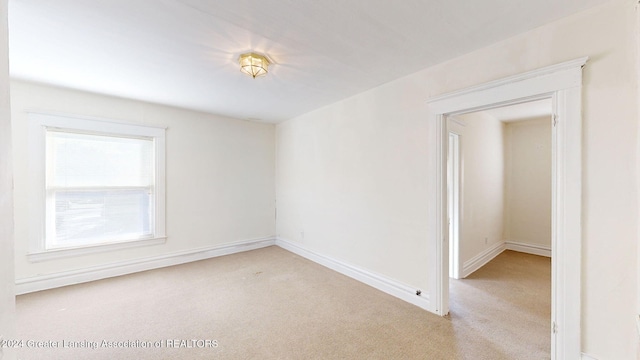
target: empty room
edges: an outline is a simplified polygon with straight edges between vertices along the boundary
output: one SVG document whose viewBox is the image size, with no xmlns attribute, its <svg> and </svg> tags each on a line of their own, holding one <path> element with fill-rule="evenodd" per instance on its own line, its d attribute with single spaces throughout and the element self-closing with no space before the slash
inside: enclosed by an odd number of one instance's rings
<svg viewBox="0 0 640 360">
<path fill-rule="evenodd" d="M 10 359 L 456 359 L 635 359 L 640 349 L 638 178 L 640 9 L 636 0 L 458 1 L 219 1 L 197 0 L 84 1 L 0 0 L 0 359 Z M 448 121 L 473 113 L 541 101 L 547 106 L 547 189 L 510 197 L 518 184 L 531 183 L 541 174 L 530 157 L 512 158 L 521 145 L 535 140 L 522 121 L 501 123 L 504 152 L 484 160 L 460 158 L 469 177 L 451 172 L 448 154 L 457 140 L 465 148 L 469 123 L 452 139 Z M 476 311 L 460 307 L 460 292 L 450 282 L 450 264 L 471 281 L 504 255 L 520 252 L 547 254 L 547 304 L 540 320 L 531 321 L 508 313 L 512 294 L 525 295 L 521 312 L 537 312 L 525 280 L 534 270 L 511 271 L 524 276 L 505 283 L 491 281 L 465 299 L 487 302 Z M 482 179 L 499 158 L 504 172 L 491 185 L 462 191 L 460 197 L 476 196 L 477 203 L 452 206 L 449 186 L 458 177 L 460 190 Z M 505 310 L 484 313 L 492 292 L 506 294 Z M 474 233 L 476 242 L 455 247 L 451 221 L 459 221 L 460 239 Z M 480 139 L 476 149 L 488 150 L 497 143 Z M 506 332 L 505 318 L 518 330 Z"/>
</svg>

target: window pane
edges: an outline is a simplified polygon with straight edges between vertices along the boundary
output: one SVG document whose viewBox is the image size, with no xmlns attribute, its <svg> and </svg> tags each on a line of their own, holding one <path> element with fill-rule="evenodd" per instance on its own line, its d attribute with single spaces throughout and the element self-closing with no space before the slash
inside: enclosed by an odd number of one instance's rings
<svg viewBox="0 0 640 360">
<path fill-rule="evenodd" d="M 88 187 L 149 186 L 153 184 L 154 175 L 153 160 L 153 139 L 132 138 L 62 132 L 56 131 L 47 131 L 47 183 L 49 187 Z"/>
<path fill-rule="evenodd" d="M 63 247 L 79 245 L 90 245 L 110 241 L 138 239 L 152 235 L 152 197 L 147 189 L 132 189 L 128 190 L 94 191 L 55 191 L 53 195 L 55 207 L 55 237 L 48 247 Z"/>
</svg>

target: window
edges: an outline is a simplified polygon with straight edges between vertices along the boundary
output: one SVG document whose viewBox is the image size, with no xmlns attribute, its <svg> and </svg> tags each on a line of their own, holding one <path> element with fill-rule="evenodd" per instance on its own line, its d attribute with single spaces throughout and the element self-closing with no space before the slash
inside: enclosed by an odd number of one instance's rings
<svg viewBox="0 0 640 360">
<path fill-rule="evenodd" d="M 38 222 L 38 228 L 34 230 L 30 257 L 33 262 L 48 258 L 164 242 L 164 129 L 153 127 L 91 119 L 85 119 L 56 115 L 31 113 L 33 164 L 39 171 L 35 171 L 33 205 L 41 217 Z"/>
</svg>

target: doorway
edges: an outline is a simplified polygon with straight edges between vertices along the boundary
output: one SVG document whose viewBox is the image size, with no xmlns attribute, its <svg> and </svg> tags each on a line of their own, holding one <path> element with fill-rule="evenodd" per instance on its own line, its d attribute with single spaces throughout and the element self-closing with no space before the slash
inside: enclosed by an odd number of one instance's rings
<svg viewBox="0 0 640 360">
<path fill-rule="evenodd" d="M 505 344 L 512 344 L 502 350 L 504 356 L 516 358 L 528 357 L 548 358 L 550 353 L 551 299 L 551 100 L 545 99 L 520 104 L 483 110 L 447 118 L 448 145 L 447 166 L 447 200 L 449 223 L 449 263 L 450 321 L 454 327 L 476 329 L 486 340 L 497 348 Z M 541 248 L 546 250 L 546 257 L 539 256 Z"/>
<path fill-rule="evenodd" d="M 552 104 L 549 98 L 510 106 L 503 106 L 447 118 L 448 145 L 447 162 L 447 194 L 449 253 L 449 276 L 454 279 L 463 279 L 486 264 L 505 250 L 512 250 L 551 258 L 551 126 Z"/>
<path fill-rule="evenodd" d="M 552 263 L 551 359 L 580 358 L 581 260 L 581 99 L 582 68 L 589 59 L 585 57 L 525 73 L 431 99 L 428 104 L 431 115 L 431 126 L 434 147 L 432 164 L 436 179 L 429 203 L 434 216 L 430 220 L 429 249 L 432 262 L 429 299 L 432 312 L 444 316 L 449 312 L 449 252 L 447 188 L 447 166 L 448 134 L 446 124 L 447 117 L 480 110 L 544 99 L 551 99 L 553 105 L 552 152 L 552 251 L 554 255 Z"/>
</svg>

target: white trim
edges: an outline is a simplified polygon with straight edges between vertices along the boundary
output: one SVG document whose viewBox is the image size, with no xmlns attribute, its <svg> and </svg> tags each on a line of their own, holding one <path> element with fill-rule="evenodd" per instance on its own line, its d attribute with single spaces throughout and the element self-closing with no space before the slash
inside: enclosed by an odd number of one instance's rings
<svg viewBox="0 0 640 360">
<path fill-rule="evenodd" d="M 39 126 L 43 126 L 56 128 L 80 130 L 91 132 L 99 131 L 100 133 L 123 134 L 146 137 L 157 137 L 164 136 L 166 128 L 150 125 L 99 118 L 74 115 L 68 115 L 37 112 L 28 112 L 29 119 L 36 121 Z"/>
<path fill-rule="evenodd" d="M 275 237 L 261 238 L 208 247 L 133 260 L 124 261 L 81 269 L 38 276 L 16 280 L 16 294 L 18 295 L 43 290 L 113 277 L 196 261 L 242 252 L 275 245 Z"/>
<path fill-rule="evenodd" d="M 461 269 L 460 244 L 460 219 L 461 215 L 460 206 L 460 202 L 462 190 L 461 172 L 461 155 L 462 151 L 461 139 L 461 135 L 449 129 L 449 140 L 454 140 L 449 143 L 448 152 L 449 163 L 447 164 L 449 173 L 452 176 L 447 185 L 450 196 L 448 206 L 451 206 L 448 210 L 449 220 L 449 255 L 450 259 L 449 270 L 449 276 L 455 279 L 459 279 L 465 276 Z"/>
<path fill-rule="evenodd" d="M 510 250 L 525 253 L 541 256 L 550 257 L 552 256 L 552 252 L 551 247 L 541 245 L 512 241 L 505 241 L 505 246 L 506 250 Z"/>
<path fill-rule="evenodd" d="M 401 283 L 397 281 L 333 258 L 326 256 L 305 248 L 301 245 L 282 238 L 276 238 L 276 245 L 282 248 L 354 279 L 386 293 L 424 309 L 428 311 L 431 307 L 428 294 L 421 290 L 421 295 L 416 295 L 417 289 Z"/>
<path fill-rule="evenodd" d="M 559 89 L 563 89 L 582 86 L 581 68 L 587 63 L 588 57 L 578 59 L 511 76 L 461 90 L 448 93 L 430 98 L 428 102 L 430 110 L 437 114 L 461 114 L 504 105 L 508 103 L 518 103 L 527 102 L 539 97 L 539 94 L 553 93 Z M 521 86 L 523 81 L 528 81 L 527 88 Z M 496 103 L 492 99 L 499 99 Z"/>
<path fill-rule="evenodd" d="M 552 131 L 553 156 L 552 163 L 552 252 L 553 256 L 552 267 L 552 319 L 558 326 L 558 332 L 552 336 L 552 359 L 566 359 L 578 357 L 581 350 L 582 329 L 581 325 L 582 243 L 582 120 L 581 109 L 582 91 L 581 87 L 575 87 L 557 91 L 554 100 L 554 111 L 557 121 Z"/>
<path fill-rule="evenodd" d="M 434 140 L 427 142 L 434 144 L 434 154 L 435 158 L 433 162 L 435 176 L 431 189 L 432 193 L 427 203 L 431 206 L 429 227 L 433 232 L 431 239 L 427 245 L 429 252 L 429 262 L 433 267 L 429 278 L 431 301 L 432 307 L 429 311 L 442 316 L 448 315 L 449 309 L 449 293 L 448 250 L 449 246 L 447 217 L 448 209 L 446 209 L 447 201 L 446 151 L 448 147 L 448 127 L 446 123 L 447 119 L 444 114 L 435 114 Z"/>
<path fill-rule="evenodd" d="M 551 248 L 539 245 L 508 241 L 496 243 L 492 246 L 468 260 L 464 262 L 462 272 L 462 278 L 465 278 L 485 265 L 506 250 L 510 250 L 525 253 L 542 256 L 551 257 Z"/>
<path fill-rule="evenodd" d="M 464 262 L 462 272 L 462 277 L 465 278 L 485 265 L 502 253 L 505 249 L 505 242 L 498 242 L 493 245 L 482 252 L 478 254 L 472 258 Z"/>
<path fill-rule="evenodd" d="M 127 248 L 147 246 L 166 244 L 166 237 L 161 238 L 155 238 L 118 242 L 117 243 L 101 244 L 94 246 L 85 246 L 74 248 L 70 248 L 56 249 L 37 252 L 27 254 L 27 257 L 30 262 L 38 262 L 55 259 L 77 256 L 87 255 L 87 254 L 125 249 Z"/>
<path fill-rule="evenodd" d="M 27 109 L 24 111 L 28 114 L 35 114 L 39 115 L 61 117 L 102 122 L 108 123 L 125 125 L 132 126 L 142 126 L 146 128 L 154 128 L 164 130 L 169 128 L 165 126 L 151 125 L 134 121 L 125 120 L 100 117 L 94 116 L 82 115 L 57 111 L 53 111 L 37 109 Z"/>
<path fill-rule="evenodd" d="M 23 294 L 123 275 L 202 260 L 276 245 L 282 248 L 375 288 L 379 290 L 427 310 L 431 308 L 428 295 L 423 291 L 420 296 L 416 295 L 417 289 L 383 276 L 304 248 L 298 244 L 279 238 L 268 237 L 209 247 L 146 258 L 119 262 L 82 269 L 37 276 L 16 280 L 16 295 Z"/>
<path fill-rule="evenodd" d="M 552 130 L 553 157 L 552 168 L 552 252 L 554 256 L 552 263 L 552 322 L 557 325 L 557 332 L 551 334 L 551 359 L 568 359 L 579 358 L 581 353 L 581 271 L 582 235 L 581 222 L 582 196 L 582 117 L 581 113 L 582 81 L 582 68 L 589 58 L 585 57 L 432 98 L 427 103 L 431 115 L 429 124 L 432 135 L 428 143 L 433 145 L 430 161 L 431 170 L 435 175 L 428 202 L 430 208 L 428 243 L 429 260 L 432 267 L 429 276 L 432 311 L 440 315 L 446 315 L 449 309 L 448 272 L 448 249 L 446 187 L 446 152 L 448 140 L 445 121 L 448 116 L 541 99 L 553 99 L 553 111 L 557 120 Z"/>
<path fill-rule="evenodd" d="M 29 185 L 30 190 L 27 202 L 29 212 L 33 217 L 32 224 L 29 228 L 29 253 L 28 260 L 33 261 L 41 261 L 52 258 L 73 256 L 125 247 L 123 242 L 117 245 L 110 243 L 104 243 L 87 246 L 85 251 L 81 251 L 79 247 L 56 250 L 47 250 L 45 242 L 47 222 L 46 211 L 46 186 L 45 171 L 46 159 L 45 138 L 47 129 L 58 128 L 72 131 L 76 130 L 85 131 L 95 134 L 110 134 L 139 137 L 152 138 L 154 142 L 155 171 L 154 194 L 153 200 L 154 206 L 153 239 L 137 240 L 131 240 L 132 246 L 136 246 L 159 243 L 158 239 L 166 238 L 165 215 L 166 201 L 166 173 L 165 132 L 166 128 L 141 124 L 121 122 L 107 119 L 57 113 L 47 113 L 35 111 L 28 111 L 29 121 L 29 168 L 30 172 Z M 44 255 L 49 251 L 52 255 Z"/>
</svg>

